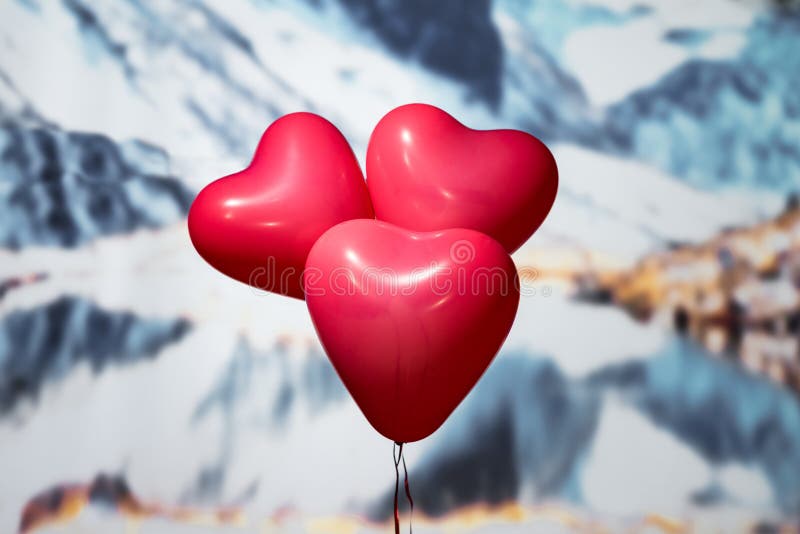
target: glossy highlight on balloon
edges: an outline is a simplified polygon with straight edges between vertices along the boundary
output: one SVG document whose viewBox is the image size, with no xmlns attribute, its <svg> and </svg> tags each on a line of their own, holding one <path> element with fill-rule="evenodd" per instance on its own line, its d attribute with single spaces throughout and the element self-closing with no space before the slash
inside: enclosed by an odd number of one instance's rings
<svg viewBox="0 0 800 534">
<path fill-rule="evenodd" d="M 558 173 L 554 158 L 545 145 L 528 133 L 510 129 L 481 131 L 468 128 L 440 108 L 424 104 L 409 104 L 394 109 L 380 120 L 369 141 L 366 164 L 367 182 L 377 218 L 412 230 L 429 231 L 451 228 L 470 228 L 485 233 L 499 241 L 509 253 L 520 247 L 539 227 L 545 219 L 555 199 L 558 186 Z"/>
<path fill-rule="evenodd" d="M 188 223 L 192 243 L 203 258 L 216 269 L 239 281 L 264 290 L 303 299 L 302 273 L 309 250 L 319 237 L 332 226 L 349 219 L 373 217 L 373 209 L 360 167 L 347 141 L 335 126 L 325 119 L 312 113 L 301 112 L 287 115 L 277 120 L 264 132 L 252 161 L 246 169 L 212 182 L 201 191 L 191 206 Z"/>
<path fill-rule="evenodd" d="M 349 392 L 374 428 L 387 438 L 400 443 L 420 440 L 435 432 L 468 393 L 496 355 L 511 328 L 519 302 L 519 282 L 513 262 L 502 246 L 489 236 L 469 229 L 451 229 L 432 232 L 415 232 L 378 220 L 353 220 L 339 224 L 322 235 L 309 254 L 305 272 L 306 302 L 321 343 Z"/>
</svg>

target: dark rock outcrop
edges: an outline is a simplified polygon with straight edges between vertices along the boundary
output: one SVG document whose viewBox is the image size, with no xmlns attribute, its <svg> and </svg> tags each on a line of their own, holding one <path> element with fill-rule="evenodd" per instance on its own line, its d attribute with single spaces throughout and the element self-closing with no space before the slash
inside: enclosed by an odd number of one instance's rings
<svg viewBox="0 0 800 534">
<path fill-rule="evenodd" d="M 493 105 L 498 104 L 501 94 L 501 79 L 503 67 L 503 52 L 498 32 L 491 19 L 491 0 L 476 0 L 465 2 L 458 0 L 429 1 L 425 0 L 385 0 L 378 2 L 371 0 L 339 0 L 356 21 L 366 27 L 382 40 L 391 51 L 403 57 L 415 59 L 432 70 L 466 83 L 477 95 Z"/>
<path fill-rule="evenodd" d="M 77 365 L 85 361 L 96 374 L 110 365 L 130 364 L 142 359 L 153 358 L 166 346 L 179 340 L 188 332 L 190 325 L 185 320 L 177 319 L 166 320 L 141 318 L 131 313 L 106 311 L 88 301 L 74 297 L 62 297 L 57 300 L 31 310 L 14 311 L 3 318 L 0 324 L 0 414 L 9 412 L 23 399 L 36 400 L 45 384 L 63 379 Z"/>
<path fill-rule="evenodd" d="M 188 210 L 194 195 L 179 180 L 168 175 L 168 157 L 158 148 L 136 141 L 120 144 L 103 135 L 62 131 L 51 127 L 30 125 L 16 121 L 4 120 L 0 124 L 0 246 L 18 250 L 29 245 L 44 245 L 74 247 L 101 236 L 129 232 L 141 228 L 155 228 L 182 220 Z"/>
</svg>

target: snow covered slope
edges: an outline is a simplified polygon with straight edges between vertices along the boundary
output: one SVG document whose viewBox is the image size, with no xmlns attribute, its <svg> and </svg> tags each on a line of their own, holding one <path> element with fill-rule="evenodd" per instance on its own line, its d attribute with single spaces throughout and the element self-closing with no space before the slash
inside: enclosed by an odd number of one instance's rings
<svg viewBox="0 0 800 534">
<path fill-rule="evenodd" d="M 386 519 L 393 480 L 388 444 L 368 426 L 321 353 L 303 303 L 255 292 L 214 272 L 190 248 L 184 217 L 193 194 L 208 182 L 245 166 L 263 129 L 281 114 L 304 109 L 322 114 L 342 129 L 362 162 L 372 126 L 392 107 L 417 100 L 440 105 L 473 128 L 519 127 L 538 135 L 554 149 L 562 187 L 551 216 L 515 259 L 535 268 L 539 252 L 554 246 L 606 257 L 623 266 L 677 243 L 699 243 L 730 227 L 751 225 L 780 211 L 787 193 L 800 188 L 798 112 L 800 27 L 796 15 L 779 14 L 761 3 L 598 0 L 427 2 L 340 0 L 286 1 L 10 0 L 0 3 L 0 473 L 15 484 L 0 484 L 0 532 L 14 531 L 25 502 L 42 491 L 68 482 L 89 483 L 100 473 L 116 474 L 147 502 L 205 507 L 241 506 L 256 520 L 294 509 L 300 516 L 355 514 Z M 800 405 L 788 393 L 717 360 L 653 324 L 639 324 L 617 309 L 571 301 L 543 280 L 535 297 L 524 298 L 505 350 L 441 432 L 407 450 L 419 507 L 431 515 L 447 514 L 459 506 L 517 500 L 526 506 L 549 500 L 566 503 L 593 517 L 642 517 L 652 513 L 723 515 L 749 521 L 797 516 Z M 664 492 L 639 490 L 653 478 L 670 479 Z M 163 519 L 157 531 L 181 532 L 182 526 Z"/>
</svg>

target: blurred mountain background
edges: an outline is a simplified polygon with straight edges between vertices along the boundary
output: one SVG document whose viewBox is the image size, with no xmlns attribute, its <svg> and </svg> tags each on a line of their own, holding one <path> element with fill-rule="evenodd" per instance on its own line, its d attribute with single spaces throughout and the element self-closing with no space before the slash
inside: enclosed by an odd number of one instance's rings
<svg viewBox="0 0 800 534">
<path fill-rule="evenodd" d="M 502 352 L 467 399 L 433 437 L 407 447 L 418 532 L 775 531 L 796 525 L 800 516 L 800 8 L 794 1 L 720 0 L 474 0 L 310 0 L 162 1 L 8 0 L 0 3 L 0 532 L 375 532 L 388 530 L 395 481 L 388 443 L 368 426 L 320 349 L 303 303 L 260 293 L 217 274 L 194 253 L 184 220 L 193 196 L 205 183 L 245 167 L 263 130 L 282 114 L 305 109 L 326 116 L 344 132 L 362 164 L 370 131 L 384 113 L 406 102 L 426 102 L 442 107 L 473 128 L 519 127 L 549 144 L 560 166 L 560 193 L 549 219 L 514 259 L 529 276 L 517 321 Z"/>
</svg>

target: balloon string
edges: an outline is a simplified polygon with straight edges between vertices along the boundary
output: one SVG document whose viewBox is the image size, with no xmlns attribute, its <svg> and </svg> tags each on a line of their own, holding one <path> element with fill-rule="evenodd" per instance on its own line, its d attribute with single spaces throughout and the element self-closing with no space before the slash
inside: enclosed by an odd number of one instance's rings
<svg viewBox="0 0 800 534">
<path fill-rule="evenodd" d="M 399 487 L 399 468 L 400 458 L 397 454 L 396 451 L 398 443 L 396 441 L 393 447 L 393 460 L 396 472 L 396 480 L 394 498 L 394 512 L 395 530 L 395 534 L 400 534 L 400 522 L 398 501 Z M 400 456 L 402 456 L 402 443 L 400 443 Z"/>
<path fill-rule="evenodd" d="M 405 493 L 409 503 L 410 507 L 409 530 L 410 534 L 413 534 L 413 511 L 414 505 L 411 493 L 407 467 L 403 451 L 403 443 L 395 442 L 393 448 L 393 457 L 396 473 L 396 479 L 394 499 L 394 508 L 395 534 L 400 534 L 399 496 L 399 466 L 402 461 L 404 473 L 404 485 Z"/>
<path fill-rule="evenodd" d="M 402 443 L 401 446 L 401 456 L 404 470 L 405 478 L 405 488 L 406 496 L 408 500 L 410 507 L 409 529 L 409 533 L 413 534 L 413 513 L 414 505 L 411 493 L 409 481 L 408 472 L 404 455 L 402 453 Z"/>
</svg>

